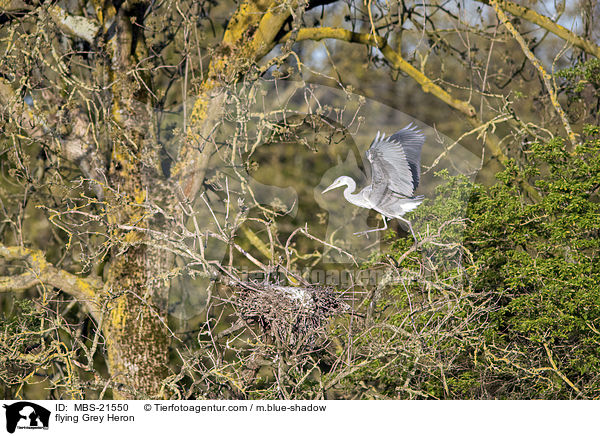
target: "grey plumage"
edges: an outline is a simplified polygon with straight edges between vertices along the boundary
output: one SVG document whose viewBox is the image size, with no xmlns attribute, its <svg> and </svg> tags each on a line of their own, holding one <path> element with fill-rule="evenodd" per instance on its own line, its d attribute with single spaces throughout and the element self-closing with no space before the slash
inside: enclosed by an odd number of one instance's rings
<svg viewBox="0 0 600 436">
<path fill-rule="evenodd" d="M 352 178 L 345 176 L 338 177 L 323 193 L 341 186 L 347 185 L 343 195 L 351 203 L 364 208 L 373 209 L 382 214 L 385 226 L 380 229 L 375 229 L 359 233 L 363 234 L 375 231 L 387 229 L 387 219 L 395 218 L 407 223 L 416 241 L 411 223 L 402 216 L 419 206 L 423 202 L 424 196 L 414 196 L 414 192 L 420 181 L 420 166 L 421 152 L 426 136 L 415 126 L 410 124 L 403 129 L 388 137 L 378 132 L 366 154 L 371 167 L 371 183 L 356 194 L 352 194 L 356 189 L 356 183 Z"/>
</svg>

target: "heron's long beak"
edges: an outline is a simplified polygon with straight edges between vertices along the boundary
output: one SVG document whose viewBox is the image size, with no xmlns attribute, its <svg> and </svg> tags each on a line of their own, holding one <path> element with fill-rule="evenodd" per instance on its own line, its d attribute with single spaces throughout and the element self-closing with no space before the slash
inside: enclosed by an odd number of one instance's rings
<svg viewBox="0 0 600 436">
<path fill-rule="evenodd" d="M 334 183 L 328 187 L 324 190 L 322 192 L 323 194 L 336 188 L 337 187 L 336 183 Z"/>
</svg>

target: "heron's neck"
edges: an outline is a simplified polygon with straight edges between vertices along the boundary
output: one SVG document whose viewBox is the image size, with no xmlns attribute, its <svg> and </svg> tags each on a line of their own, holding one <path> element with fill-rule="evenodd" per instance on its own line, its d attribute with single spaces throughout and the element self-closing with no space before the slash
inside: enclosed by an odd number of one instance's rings
<svg viewBox="0 0 600 436">
<path fill-rule="evenodd" d="M 344 191 L 344 195 L 347 196 L 352 196 L 354 191 L 356 190 L 356 184 L 354 180 L 350 178 L 346 178 L 348 179 L 344 180 L 346 187 Z"/>
<path fill-rule="evenodd" d="M 356 190 L 356 184 L 354 180 L 350 178 L 345 180 L 346 187 L 343 193 L 344 197 L 351 203 L 363 207 L 364 200 L 361 195 L 352 193 Z"/>
</svg>

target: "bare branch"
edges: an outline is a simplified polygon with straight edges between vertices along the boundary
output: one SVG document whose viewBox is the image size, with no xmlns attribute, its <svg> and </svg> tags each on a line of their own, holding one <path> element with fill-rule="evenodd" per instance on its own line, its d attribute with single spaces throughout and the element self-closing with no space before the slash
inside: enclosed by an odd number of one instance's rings
<svg viewBox="0 0 600 436">
<path fill-rule="evenodd" d="M 10 108 L 9 116 L 15 120 L 20 127 L 26 131 L 30 138 L 42 141 L 49 139 L 56 141 L 60 144 L 60 152 L 66 159 L 77 164 L 85 177 L 96 182 L 91 185 L 97 197 L 101 201 L 104 197 L 103 190 L 101 183 L 105 180 L 104 169 L 106 164 L 103 156 L 88 140 L 90 123 L 84 111 L 79 109 L 70 111 L 69 115 L 72 121 L 72 129 L 69 135 L 62 137 L 55 133 L 50 121 L 25 104 L 19 104 L 20 97 L 4 79 L 0 78 L 0 103 L 3 108 Z"/>
<path fill-rule="evenodd" d="M 497 14 L 500 20 L 519 44 L 521 47 L 523 52 L 529 60 L 538 71 L 549 94 L 553 107 L 561 119 L 570 141 L 575 146 L 578 142 L 572 129 L 566 114 L 559 103 L 557 94 L 551 82 L 551 77 L 540 62 L 529 48 L 525 40 L 508 19 L 505 13 L 499 5 L 497 0 L 490 0 L 490 2 Z"/>
<path fill-rule="evenodd" d="M 495 5 L 517 17 L 522 18 L 532 23 L 536 24 L 568 42 L 595 56 L 600 58 L 600 47 L 592 42 L 575 34 L 546 16 L 540 14 L 531 9 L 511 2 L 506 0 L 477 0 L 478 2 L 493 6 Z"/>
<path fill-rule="evenodd" d="M 102 285 L 101 281 L 88 278 L 81 278 L 61 269 L 57 268 L 47 261 L 41 251 L 17 246 L 8 246 L 0 245 L 0 257 L 9 260 L 21 260 L 26 262 L 29 270 L 17 276 L 5 277 L 0 277 L 0 292 L 6 292 L 24 290 L 36 285 L 48 285 L 58 288 L 87 305 L 91 313 L 95 314 L 100 308 L 98 298 Z"/>
<path fill-rule="evenodd" d="M 300 29 L 296 41 L 309 40 L 335 39 L 372 46 L 378 48 L 388 61 L 396 68 L 404 72 L 420 84 L 424 92 L 432 94 L 450 106 L 456 109 L 468 117 L 474 117 L 476 114 L 475 108 L 469 103 L 453 97 L 446 91 L 435 83 L 421 71 L 418 70 L 396 52 L 387 42 L 384 38 L 370 34 L 353 32 L 342 28 L 322 27 L 317 28 L 308 28 Z M 286 35 L 281 42 L 286 42 L 290 35 Z"/>
<path fill-rule="evenodd" d="M 32 8 L 31 6 L 26 4 L 23 0 L 0 0 L 0 13 L 6 13 L 24 11 L 31 10 Z"/>
<path fill-rule="evenodd" d="M 294 1 L 289 5 L 278 1 L 248 0 L 241 4 L 230 21 L 223 37 L 222 44 L 228 54 L 212 57 L 207 78 L 202 85 L 202 89 L 193 107 L 185 143 L 179 153 L 181 158 L 174 169 L 174 174 L 185 198 L 191 200 L 195 197 L 202 183 L 211 148 L 209 139 L 222 113 L 223 93 L 219 87 L 235 79 L 242 72 L 238 62 L 231 62 L 240 54 L 251 62 L 258 60 L 267 54 L 274 45 L 276 37 L 285 23 L 291 15 L 292 10 L 301 2 Z"/>
<path fill-rule="evenodd" d="M 93 43 L 93 41 L 100 28 L 98 24 L 92 20 L 81 16 L 72 16 L 56 5 L 49 7 L 49 13 L 54 22 L 59 26 L 59 28 L 68 34 L 82 39 L 90 43 Z"/>
</svg>

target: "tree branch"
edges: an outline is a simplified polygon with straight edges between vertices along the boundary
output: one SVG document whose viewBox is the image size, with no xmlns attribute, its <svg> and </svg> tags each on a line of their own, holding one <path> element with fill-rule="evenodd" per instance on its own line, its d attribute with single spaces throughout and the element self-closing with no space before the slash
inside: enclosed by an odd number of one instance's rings
<svg viewBox="0 0 600 436">
<path fill-rule="evenodd" d="M 502 9 L 517 17 L 522 18 L 547 30 L 566 41 L 595 56 L 600 58 L 600 47 L 592 42 L 575 34 L 564 27 L 554 22 L 549 18 L 536 12 L 533 10 L 506 0 L 476 0 L 478 2 L 492 6 L 494 2 Z"/>
<path fill-rule="evenodd" d="M 256 61 L 265 55 L 275 44 L 274 40 L 291 13 L 293 8 L 297 7 L 297 1 L 287 4 L 277 0 L 246 0 L 239 7 L 229 22 L 221 43 L 222 53 L 213 57 L 209 66 L 208 74 L 192 110 L 185 143 L 180 149 L 178 162 L 173 169 L 173 175 L 179 186 L 183 197 L 189 201 L 194 199 L 203 181 L 211 150 L 210 139 L 221 117 L 224 94 L 220 87 L 234 81 L 250 63 Z"/>
<path fill-rule="evenodd" d="M 99 24 L 95 21 L 82 16 L 78 16 L 70 14 L 57 5 L 53 5 L 48 8 L 48 12 L 51 18 L 60 29 L 67 34 L 84 40 L 90 43 L 92 43 L 100 28 Z M 26 3 L 22 0 L 0 0 L 0 14 L 24 12 L 33 10 L 34 6 Z"/>
<path fill-rule="evenodd" d="M 4 79 L 0 78 L 0 104 L 17 125 L 26 132 L 31 139 L 42 141 L 49 140 L 60 143 L 60 153 L 68 160 L 75 163 L 82 172 L 85 177 L 93 181 L 92 188 L 98 199 L 103 201 L 104 195 L 102 184 L 105 180 L 104 170 L 106 166 L 104 156 L 88 141 L 89 131 L 89 121 L 84 111 L 78 108 L 68 111 L 71 122 L 71 131 L 69 135 L 63 136 L 56 134 L 50 121 L 43 116 L 34 112 L 32 108 L 22 102 L 20 97 Z"/>
<path fill-rule="evenodd" d="M 437 85 L 422 72 L 418 70 L 396 52 L 387 42 L 384 38 L 370 34 L 353 32 L 342 28 L 319 27 L 317 28 L 304 28 L 299 30 L 296 41 L 309 40 L 335 39 L 354 43 L 358 43 L 372 46 L 378 48 L 387 60 L 391 63 L 393 67 L 404 72 L 420 84 L 424 92 L 430 93 L 470 118 L 476 116 L 476 110 L 470 103 L 457 99 L 453 97 L 441 87 Z M 289 37 L 288 33 L 280 42 L 286 42 Z"/>
<path fill-rule="evenodd" d="M 92 44 L 100 28 L 99 24 L 87 18 L 80 16 L 74 16 L 69 14 L 57 5 L 52 5 L 48 11 L 52 19 L 58 26 L 63 31 L 68 34 L 82 39 Z"/>
<path fill-rule="evenodd" d="M 24 11 L 31 10 L 33 7 L 20 0 L 0 0 L 0 14 L 5 13 L 19 12 Z"/>
<path fill-rule="evenodd" d="M 81 278 L 59 268 L 46 261 L 42 251 L 16 246 L 8 246 L 0 245 L 0 257 L 9 260 L 20 260 L 26 262 L 29 270 L 19 275 L 6 277 L 0 277 L 0 292 L 7 292 L 25 290 L 36 285 L 49 285 L 60 289 L 86 305 L 94 317 L 99 314 L 100 306 L 98 299 L 102 286 L 101 281 L 88 278 Z"/>
<path fill-rule="evenodd" d="M 578 143 L 577 141 L 566 114 L 559 103 L 557 94 L 551 82 L 551 77 L 540 62 L 529 48 L 527 43 L 522 36 L 516 29 L 508 19 L 506 15 L 500 6 L 498 0 L 490 0 L 489 3 L 494 9 L 499 19 L 504 25 L 515 39 L 521 47 L 523 52 L 539 73 L 550 97 L 551 102 L 555 110 L 561 119 L 566 132 L 572 145 L 574 146 Z"/>
</svg>

